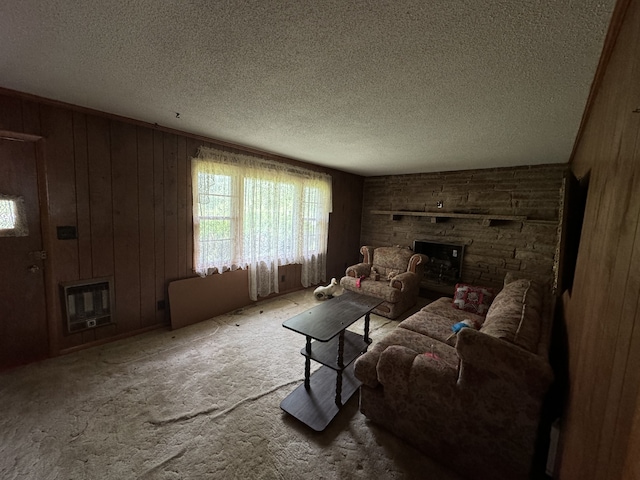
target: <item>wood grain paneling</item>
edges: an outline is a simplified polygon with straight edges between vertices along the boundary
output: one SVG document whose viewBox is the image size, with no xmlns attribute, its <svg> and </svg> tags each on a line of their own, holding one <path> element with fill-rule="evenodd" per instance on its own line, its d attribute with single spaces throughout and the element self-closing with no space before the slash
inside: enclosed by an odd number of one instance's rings
<svg viewBox="0 0 640 480">
<path fill-rule="evenodd" d="M 79 264 L 78 245 L 77 240 L 57 240 L 57 226 L 75 226 L 77 221 L 77 208 L 75 170 L 73 141 L 74 137 L 72 112 L 52 106 L 41 106 L 40 111 L 41 132 L 45 140 L 45 153 L 47 165 L 47 179 L 49 186 L 48 211 L 52 238 L 49 264 L 53 277 L 59 283 L 78 279 Z M 49 300 L 53 303 L 54 320 L 57 327 L 49 334 L 56 335 L 56 341 L 66 348 L 81 344 L 86 341 L 82 334 L 66 335 L 65 324 L 60 296 L 56 295 Z"/>
<path fill-rule="evenodd" d="M 110 123 L 112 172 L 113 217 L 114 245 L 114 282 L 116 302 L 117 333 L 134 330 L 141 327 L 140 318 L 140 261 L 139 214 L 137 138 L 135 126 L 119 122 Z"/>
<path fill-rule="evenodd" d="M 640 2 L 624 0 L 618 6 L 616 26 L 620 25 L 620 32 L 611 30 L 607 41 L 611 54 L 601 75 L 602 80 L 594 95 L 570 166 L 577 176 L 590 175 L 589 188 L 572 295 L 565 297 L 565 318 L 568 341 L 569 394 L 563 420 L 560 478 L 601 479 L 637 478 L 629 475 L 640 470 L 640 459 L 637 455 L 638 422 L 631 422 L 640 415 L 639 392 L 640 386 L 640 320 L 638 294 L 640 290 L 640 146 L 640 114 L 634 112 L 640 104 Z"/>
<path fill-rule="evenodd" d="M 364 178 L 344 173 L 334 173 L 332 177 L 333 198 L 332 213 L 330 217 L 330 224 L 327 259 L 327 275 L 328 279 L 335 277 L 339 280 L 345 273 L 347 267 L 359 262 L 360 256 L 360 247 L 361 221 L 363 201 Z"/>
<path fill-rule="evenodd" d="M 42 135 L 42 175 L 41 204 L 48 213 L 51 228 L 44 233 L 50 249 L 47 270 L 49 323 L 54 326 L 51 338 L 51 353 L 68 352 L 158 326 L 169 325 L 168 284 L 176 279 L 193 277 L 193 236 L 190 160 L 202 145 L 247 153 L 240 148 L 207 141 L 199 137 L 78 107 L 0 89 L 0 129 Z M 351 264 L 358 252 L 362 177 L 307 165 L 334 176 L 334 211 L 330 223 L 328 266 L 330 276 L 343 274 L 345 264 Z M 113 277 L 115 286 L 116 324 L 68 334 L 59 293 L 59 282 L 94 278 Z M 300 265 L 286 265 L 279 268 L 284 280 L 278 285 L 282 293 L 300 288 Z M 60 240 L 56 238 L 55 226 L 75 226 L 78 239 Z M 300 162 L 264 154 L 268 158 L 305 166 Z"/>
<path fill-rule="evenodd" d="M 27 101 L 22 101 L 22 109 L 23 128 L 22 132 L 39 135 L 41 134 L 40 121 L 40 114 L 39 105 L 33 102 Z M 2 104 L 1 100 L 0 104 Z"/>
<path fill-rule="evenodd" d="M 20 99 L 2 94 L 0 97 L 0 130 L 4 130 L 16 132 L 23 132 L 23 125 L 22 108 Z"/>
<path fill-rule="evenodd" d="M 72 112 L 48 106 L 41 109 L 42 134 L 46 139 L 46 148 L 47 155 L 52 161 L 48 163 L 48 170 L 47 175 L 51 182 L 51 187 L 49 191 L 49 212 L 54 228 L 60 226 L 75 226 L 77 221 L 76 179 L 75 172 L 73 137 L 74 139 Z M 54 243 L 54 251 L 50 253 L 55 261 L 56 274 L 61 281 L 76 280 L 78 275 L 78 249 L 76 240 L 59 240 Z"/>
<path fill-rule="evenodd" d="M 187 154 L 186 177 L 186 182 L 187 186 L 185 194 L 186 194 L 186 215 L 188 219 L 192 219 L 193 211 L 192 182 L 191 167 L 191 158 L 196 157 L 200 143 L 193 139 L 188 137 L 187 142 Z M 193 252 L 193 221 L 187 221 L 186 233 L 187 237 L 185 259 L 187 276 L 193 276 L 194 272 L 193 265 L 194 265 Z"/>
<path fill-rule="evenodd" d="M 91 212 L 89 178 L 87 135 L 86 116 L 80 113 L 74 111 L 73 118 L 74 155 L 75 167 L 77 216 L 78 246 L 78 260 L 79 258 L 78 271 L 79 279 L 90 279 L 93 275 L 91 232 Z"/>
<path fill-rule="evenodd" d="M 166 302 L 166 307 L 168 307 L 168 302 L 165 293 L 165 248 L 164 225 L 165 224 L 164 207 L 165 198 L 164 193 L 164 153 L 163 136 L 162 132 L 154 131 L 153 137 L 154 181 L 154 240 L 155 262 L 155 287 L 156 305 Z M 168 316 L 167 310 L 162 310 L 158 309 L 155 316 L 158 323 L 164 323 Z"/>
<path fill-rule="evenodd" d="M 154 157 L 153 132 L 147 128 L 137 127 L 138 200 L 139 261 L 140 287 L 140 322 L 143 327 L 154 325 L 156 321 L 156 314 L 157 308 L 156 299 L 155 231 L 154 186 Z"/>
<path fill-rule="evenodd" d="M 177 136 L 170 134 L 163 134 L 164 173 L 164 272 L 165 282 L 163 288 L 164 298 L 168 298 L 167 293 L 168 283 L 179 278 L 178 257 L 178 190 L 177 181 L 178 161 L 177 157 L 178 151 L 178 145 Z"/>
<path fill-rule="evenodd" d="M 640 451 L 640 394 L 636 401 L 635 415 L 630 418 L 629 426 L 631 433 L 628 441 L 626 447 L 621 454 L 625 459 L 625 462 L 621 478 L 624 480 L 635 480 L 640 478 L 640 460 L 639 462 L 637 452 Z"/>
<path fill-rule="evenodd" d="M 188 241 L 186 223 L 187 225 L 187 199 L 187 181 L 186 177 L 187 173 L 187 154 L 186 147 L 187 142 L 185 137 L 178 137 L 177 142 L 177 200 L 177 255 L 178 265 L 177 278 L 187 278 L 186 257 L 187 252 L 186 245 Z"/>
<path fill-rule="evenodd" d="M 93 277 L 104 277 L 113 275 L 114 269 L 113 220 L 113 197 L 110 146 L 110 136 L 109 121 L 99 117 L 88 116 L 87 121 L 87 137 L 88 151 L 91 216 L 91 236 Z"/>
</svg>

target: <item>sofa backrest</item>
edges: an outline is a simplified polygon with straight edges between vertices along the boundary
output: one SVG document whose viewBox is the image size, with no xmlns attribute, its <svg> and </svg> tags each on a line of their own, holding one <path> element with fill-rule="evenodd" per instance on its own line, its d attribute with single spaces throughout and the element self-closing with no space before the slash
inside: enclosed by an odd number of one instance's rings
<svg viewBox="0 0 640 480">
<path fill-rule="evenodd" d="M 547 341 L 541 342 L 541 334 L 547 335 L 546 326 L 542 323 L 548 321 L 542 291 L 535 283 L 527 279 L 519 279 L 506 284 L 502 290 L 497 294 L 488 311 L 484 322 L 480 330 L 484 334 L 505 340 L 533 353 L 539 354 L 542 346 Z"/>
<path fill-rule="evenodd" d="M 480 329 L 465 328 L 458 333 L 456 341 L 456 351 L 460 359 L 459 384 L 476 391 L 480 386 L 491 389 L 490 384 L 495 381 L 503 381 L 501 405 L 516 405 L 515 410 L 538 412 L 542 399 L 554 377 L 548 357 L 555 296 L 540 283 L 527 279 L 507 279 L 503 288 L 496 296 Z"/>
</svg>

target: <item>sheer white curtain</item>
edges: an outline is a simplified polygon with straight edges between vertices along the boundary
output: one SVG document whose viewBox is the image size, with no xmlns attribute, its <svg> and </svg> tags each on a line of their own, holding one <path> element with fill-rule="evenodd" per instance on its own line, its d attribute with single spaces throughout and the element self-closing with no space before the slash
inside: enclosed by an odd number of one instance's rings
<svg viewBox="0 0 640 480">
<path fill-rule="evenodd" d="M 251 299 L 278 291 L 278 266 L 295 263 L 302 264 L 302 285 L 306 287 L 326 280 L 326 257 L 329 217 L 331 209 L 331 176 L 321 173 L 255 157 L 201 147 L 196 158 L 192 158 L 194 241 L 194 263 L 196 272 L 201 275 L 219 271 L 248 267 Z"/>
</svg>

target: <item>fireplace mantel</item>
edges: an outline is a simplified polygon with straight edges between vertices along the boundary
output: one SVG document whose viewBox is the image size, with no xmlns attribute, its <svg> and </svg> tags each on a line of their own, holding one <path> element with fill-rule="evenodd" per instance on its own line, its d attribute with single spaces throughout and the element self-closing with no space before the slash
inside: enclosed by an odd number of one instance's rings
<svg viewBox="0 0 640 480">
<path fill-rule="evenodd" d="M 463 213 L 443 212 L 414 211 L 394 210 L 372 210 L 371 214 L 383 214 L 390 215 L 392 220 L 398 220 L 403 216 L 430 217 L 433 224 L 446 219 L 457 218 L 481 220 L 483 226 L 491 226 L 493 221 L 526 221 L 528 216 L 522 215 L 504 215 L 482 214 Z"/>
</svg>

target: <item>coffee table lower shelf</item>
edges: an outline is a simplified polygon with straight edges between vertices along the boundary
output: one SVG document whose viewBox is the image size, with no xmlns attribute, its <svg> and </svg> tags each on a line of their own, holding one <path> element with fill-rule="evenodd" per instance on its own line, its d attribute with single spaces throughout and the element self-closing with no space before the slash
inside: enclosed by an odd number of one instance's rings
<svg viewBox="0 0 640 480">
<path fill-rule="evenodd" d="M 341 407 L 336 404 L 336 388 L 337 375 L 342 375 L 341 403 L 346 403 L 362 384 L 354 375 L 354 364 L 350 363 L 342 372 L 323 366 L 310 376 L 310 388 L 306 390 L 304 383 L 299 386 L 281 402 L 281 409 L 293 416 L 314 430 L 319 432 L 324 430 L 339 412 Z"/>
</svg>

